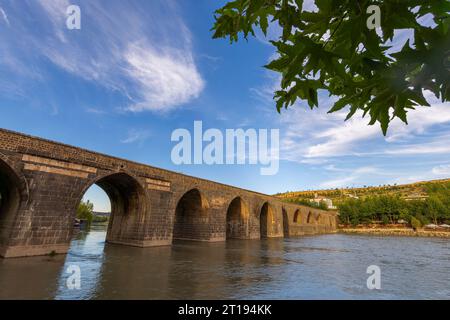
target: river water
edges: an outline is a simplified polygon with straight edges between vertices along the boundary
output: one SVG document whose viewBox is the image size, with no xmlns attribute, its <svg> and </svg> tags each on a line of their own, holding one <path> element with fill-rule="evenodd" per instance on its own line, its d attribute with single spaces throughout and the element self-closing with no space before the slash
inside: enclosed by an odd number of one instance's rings
<svg viewBox="0 0 450 320">
<path fill-rule="evenodd" d="M 248 240 L 234 240 L 221 243 L 178 242 L 171 247 L 137 248 L 105 244 L 106 229 L 95 225 L 89 232 L 81 232 L 74 237 L 70 251 L 67 256 L 0 259 L 0 299 L 234 299 L 450 299 L 450 243 L 449 239 L 385 237 L 335 234 L 288 239 Z M 381 290 L 371 290 L 367 289 L 367 268 L 370 264 L 378 266 L 381 271 Z M 80 271 L 80 289 L 76 288 L 77 269 Z"/>
</svg>

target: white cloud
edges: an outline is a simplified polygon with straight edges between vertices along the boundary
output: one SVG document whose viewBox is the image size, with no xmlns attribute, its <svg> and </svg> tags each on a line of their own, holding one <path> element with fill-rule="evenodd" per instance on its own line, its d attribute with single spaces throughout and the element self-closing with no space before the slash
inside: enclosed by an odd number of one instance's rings
<svg viewBox="0 0 450 320">
<path fill-rule="evenodd" d="M 326 113 L 333 103 L 332 99 L 321 99 L 320 108 L 311 111 L 308 107 L 299 104 L 287 110 L 283 110 L 281 118 L 282 135 L 282 157 L 286 160 L 302 162 L 306 159 L 315 158 L 331 158 L 345 156 L 421 154 L 430 153 L 450 153 L 450 147 L 448 143 L 448 138 L 436 137 L 436 134 L 427 135 L 430 131 L 440 125 L 450 125 L 450 109 L 448 103 L 436 103 L 429 107 L 420 107 L 408 113 L 409 126 L 396 119 L 392 122 L 386 137 L 382 135 L 379 125 L 368 126 L 369 119 L 361 117 L 361 113 L 356 113 L 349 121 L 345 121 L 346 111 L 332 114 Z M 424 140 L 417 144 L 417 138 L 424 136 Z"/>
<path fill-rule="evenodd" d="M 2 7 L 0 7 L 0 17 L 2 17 L 8 27 L 10 26 L 10 23 L 8 17 L 6 13 Z"/>
<path fill-rule="evenodd" d="M 450 177 L 450 164 L 446 164 L 448 165 L 441 165 L 437 166 L 432 169 L 432 173 L 439 176 L 445 176 Z"/>
<path fill-rule="evenodd" d="M 395 172 L 396 178 L 390 183 L 405 184 L 420 181 L 434 180 L 441 179 L 446 179 L 450 178 L 450 164 L 441 164 L 430 168 L 425 168 L 421 170 L 414 171 L 413 173 L 406 171 L 401 174 Z"/>
<path fill-rule="evenodd" d="M 172 106 L 183 104 L 199 96 L 204 87 L 204 82 L 198 72 L 191 54 L 180 50 L 176 50 L 168 48 L 164 50 L 157 50 L 149 45 L 135 44 L 130 45 L 125 55 L 125 58 L 130 67 L 127 71 L 130 76 L 142 87 L 140 101 L 128 108 L 133 111 L 141 111 L 146 109 L 155 110 L 165 109 Z"/>
</svg>

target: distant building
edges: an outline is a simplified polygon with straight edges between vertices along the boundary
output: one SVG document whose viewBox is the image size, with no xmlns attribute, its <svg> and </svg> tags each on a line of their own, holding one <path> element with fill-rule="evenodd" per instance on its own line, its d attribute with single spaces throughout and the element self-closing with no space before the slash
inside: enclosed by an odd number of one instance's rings
<svg viewBox="0 0 450 320">
<path fill-rule="evenodd" d="M 310 199 L 310 202 L 313 202 L 319 205 L 320 203 L 324 203 L 326 204 L 328 209 L 337 209 L 335 205 L 334 207 L 331 199 L 320 196 L 319 196 L 316 194 L 314 199 Z"/>
</svg>

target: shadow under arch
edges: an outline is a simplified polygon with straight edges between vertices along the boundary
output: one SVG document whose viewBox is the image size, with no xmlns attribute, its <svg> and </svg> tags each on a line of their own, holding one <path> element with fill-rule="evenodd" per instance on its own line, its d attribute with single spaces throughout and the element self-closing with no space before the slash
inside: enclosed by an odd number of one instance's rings
<svg viewBox="0 0 450 320">
<path fill-rule="evenodd" d="M 321 222 L 321 218 L 322 218 L 321 214 L 317 214 L 315 217 L 315 222 L 316 224 L 320 224 Z"/>
<path fill-rule="evenodd" d="M 209 206 L 206 199 L 198 189 L 194 188 L 186 192 L 179 200 L 176 207 L 173 230 L 173 240 L 209 241 L 210 239 L 209 217 L 208 212 Z"/>
<path fill-rule="evenodd" d="M 276 228 L 274 212 L 273 206 L 268 203 L 270 202 L 265 202 L 262 207 L 260 213 L 260 238 L 262 239 L 267 238 L 274 237 L 276 233 Z"/>
<path fill-rule="evenodd" d="M 299 221 L 299 217 L 301 220 L 300 209 L 297 209 L 294 214 L 293 222 L 296 223 L 301 223 L 301 221 Z"/>
<path fill-rule="evenodd" d="M 238 196 L 233 199 L 230 203 L 227 210 L 226 217 L 226 239 L 249 239 L 249 210 L 247 205 L 242 198 Z"/>
<path fill-rule="evenodd" d="M 310 210 L 307 216 L 306 223 L 309 224 L 311 223 L 312 213 Z"/>
<path fill-rule="evenodd" d="M 12 167 L 0 158 L 0 245 L 6 245 L 21 202 L 23 198 L 22 185 L 21 180 Z"/>
<path fill-rule="evenodd" d="M 144 189 L 136 178 L 125 172 L 119 172 L 106 175 L 99 178 L 91 183 L 83 190 L 82 195 L 79 199 L 78 204 L 81 200 L 85 192 L 94 184 L 101 188 L 107 195 L 110 201 L 111 207 L 111 214 L 107 230 L 106 241 L 110 243 L 123 244 L 134 244 L 141 240 L 137 235 L 142 234 L 139 229 L 144 227 L 144 221 L 146 213 L 150 209 L 148 200 Z"/>
<path fill-rule="evenodd" d="M 283 234 L 285 238 L 288 238 L 289 236 L 289 220 L 287 211 L 283 206 L 282 210 L 282 214 L 283 228 Z"/>
</svg>

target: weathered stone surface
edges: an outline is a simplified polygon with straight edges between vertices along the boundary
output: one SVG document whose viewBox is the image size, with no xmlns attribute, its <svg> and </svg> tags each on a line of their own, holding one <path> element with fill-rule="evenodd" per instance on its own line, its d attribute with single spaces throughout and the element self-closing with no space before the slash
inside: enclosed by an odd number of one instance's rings
<svg viewBox="0 0 450 320">
<path fill-rule="evenodd" d="M 107 242 L 140 247 L 171 245 L 173 238 L 203 241 L 223 241 L 227 238 L 253 239 L 263 237 L 284 237 L 334 232 L 336 228 L 336 213 L 283 202 L 274 197 L 117 158 L 35 137 L 0 129 L 0 192 L 2 196 L 0 204 L 0 256 L 9 257 L 38 255 L 67 252 L 72 234 L 77 205 L 88 188 L 94 184 L 99 185 L 108 195 L 111 201 L 112 215 L 107 234 Z"/>
</svg>

